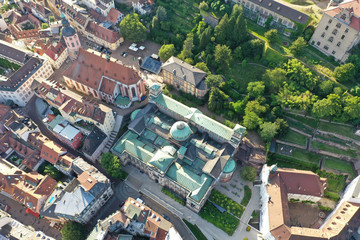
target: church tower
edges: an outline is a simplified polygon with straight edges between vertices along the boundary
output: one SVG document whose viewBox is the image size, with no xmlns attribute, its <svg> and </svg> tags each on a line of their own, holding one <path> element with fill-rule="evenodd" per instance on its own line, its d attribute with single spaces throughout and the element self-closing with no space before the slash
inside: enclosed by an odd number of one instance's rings
<svg viewBox="0 0 360 240">
<path fill-rule="evenodd" d="M 70 59 L 74 60 L 77 58 L 78 52 L 81 47 L 81 45 L 77 32 L 73 29 L 75 28 L 71 27 L 69 22 L 66 18 L 64 14 L 62 12 L 61 16 L 62 20 L 62 35 L 64 39 L 68 49 Z"/>
</svg>

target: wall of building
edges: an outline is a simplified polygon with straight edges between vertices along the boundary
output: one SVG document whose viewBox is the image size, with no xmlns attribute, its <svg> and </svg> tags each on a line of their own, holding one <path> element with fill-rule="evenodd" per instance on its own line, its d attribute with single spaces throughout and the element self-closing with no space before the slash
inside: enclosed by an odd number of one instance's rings
<svg viewBox="0 0 360 240">
<path fill-rule="evenodd" d="M 293 199 L 298 199 L 300 201 L 308 201 L 317 202 L 322 199 L 321 198 L 321 197 L 312 196 L 310 195 L 294 194 L 288 193 L 288 200 Z"/>
<path fill-rule="evenodd" d="M 95 161 L 98 160 L 102 152 L 102 151 L 105 147 L 109 139 L 108 136 L 97 148 L 93 154 L 91 156 L 85 153 L 84 154 L 85 156 L 93 162 L 97 162 Z"/>
<path fill-rule="evenodd" d="M 344 23 L 335 18 L 331 17 L 327 14 L 324 14 L 313 35 L 310 42 L 313 46 L 325 54 L 329 56 L 334 56 L 336 60 L 341 60 L 339 61 L 345 62 L 348 56 L 347 52 L 350 51 L 353 46 L 359 43 L 360 39 L 360 32 L 348 26 Z"/>
</svg>

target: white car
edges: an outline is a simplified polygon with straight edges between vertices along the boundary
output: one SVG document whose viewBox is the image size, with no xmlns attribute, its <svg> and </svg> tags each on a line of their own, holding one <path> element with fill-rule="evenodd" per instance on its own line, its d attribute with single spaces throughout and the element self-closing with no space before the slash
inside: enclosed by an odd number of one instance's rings
<svg viewBox="0 0 360 240">
<path fill-rule="evenodd" d="M 139 48 L 140 50 L 144 50 L 145 48 L 145 46 L 140 46 Z"/>
<path fill-rule="evenodd" d="M 133 46 L 130 46 L 129 49 L 136 52 L 138 51 L 138 48 Z"/>
</svg>

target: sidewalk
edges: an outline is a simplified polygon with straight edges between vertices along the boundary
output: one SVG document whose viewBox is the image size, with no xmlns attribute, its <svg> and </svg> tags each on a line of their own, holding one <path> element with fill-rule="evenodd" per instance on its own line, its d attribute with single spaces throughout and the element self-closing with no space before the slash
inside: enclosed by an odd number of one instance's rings
<svg viewBox="0 0 360 240">
<path fill-rule="evenodd" d="M 195 224 L 199 227 L 206 237 L 210 240 L 214 239 L 219 240 L 241 240 L 246 237 L 250 240 L 258 240 L 257 231 L 251 229 L 251 232 L 246 232 L 247 223 L 249 220 L 253 211 L 256 207 L 258 209 L 259 197 L 258 195 L 259 191 L 255 189 L 252 196 L 247 208 L 244 213 L 241 219 L 240 224 L 238 228 L 233 235 L 234 236 L 229 236 L 224 232 L 210 223 L 203 219 L 197 214 L 186 207 L 180 204 L 161 192 L 162 187 L 158 184 L 149 179 L 145 174 L 141 174 L 135 167 L 129 165 L 125 167 L 128 172 L 133 176 L 138 179 L 142 179 L 143 184 L 140 188 L 141 192 L 151 198 L 157 201 L 165 207 L 174 214 L 178 216 L 179 218 L 188 220 L 190 223 Z"/>
</svg>

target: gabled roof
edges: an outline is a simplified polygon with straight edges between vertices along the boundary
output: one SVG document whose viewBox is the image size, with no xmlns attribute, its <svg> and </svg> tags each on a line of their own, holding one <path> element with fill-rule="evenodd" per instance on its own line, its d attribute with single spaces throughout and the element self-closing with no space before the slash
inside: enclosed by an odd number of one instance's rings
<svg viewBox="0 0 360 240">
<path fill-rule="evenodd" d="M 101 85 L 102 77 L 105 76 L 116 81 L 127 85 L 136 84 L 141 78 L 138 73 L 134 70 L 118 63 L 111 61 L 107 61 L 105 58 L 101 57 L 82 49 L 79 50 L 78 60 L 72 64 L 70 66 L 64 73 L 64 77 L 65 76 L 73 80 L 83 84 L 93 89 L 98 90 Z"/>
<path fill-rule="evenodd" d="M 95 22 L 89 21 L 86 27 L 85 31 L 92 34 L 101 39 L 105 41 L 110 43 L 114 43 L 121 39 L 121 36 L 119 32 L 114 31 L 110 29 L 105 28 Z"/>
<path fill-rule="evenodd" d="M 66 149 L 65 149 L 59 145 L 52 141 L 47 141 L 49 142 L 44 143 L 42 147 L 40 156 L 47 161 L 53 164 L 55 164 L 59 161 L 61 154 L 62 156 L 65 152 L 66 154 Z"/>
<path fill-rule="evenodd" d="M 353 1 L 349 1 L 341 3 L 338 5 L 334 7 L 327 9 L 324 13 L 332 17 L 337 17 L 335 16 L 343 11 L 347 11 L 352 14 L 353 14 L 350 19 L 350 24 L 348 24 L 348 26 L 358 31 L 360 31 L 360 4 L 358 0 L 351 0 Z M 340 19 L 339 20 L 344 23 L 346 23 Z"/>
<path fill-rule="evenodd" d="M 115 24 L 119 16 L 119 15 L 123 14 L 121 12 L 114 8 L 111 8 L 106 18 L 107 21 L 113 23 L 111 24 Z"/>
<path fill-rule="evenodd" d="M 293 21 L 303 24 L 305 24 L 309 18 L 309 16 L 305 14 L 283 4 L 279 2 L 272 0 L 248 0 L 251 2 L 264 8 L 274 12 L 287 18 Z"/>
<path fill-rule="evenodd" d="M 56 45 L 56 46 L 51 45 L 47 50 L 45 53 L 48 57 L 49 56 L 52 60 L 56 61 L 61 54 L 66 50 L 66 46 L 65 46 L 60 42 L 59 41 Z"/>
<path fill-rule="evenodd" d="M 193 85 L 196 86 L 202 81 L 203 81 L 207 74 L 207 73 L 173 56 L 165 62 L 162 66 L 161 68 L 173 74 L 177 77 L 182 79 L 187 82 L 188 82 Z"/>
</svg>

